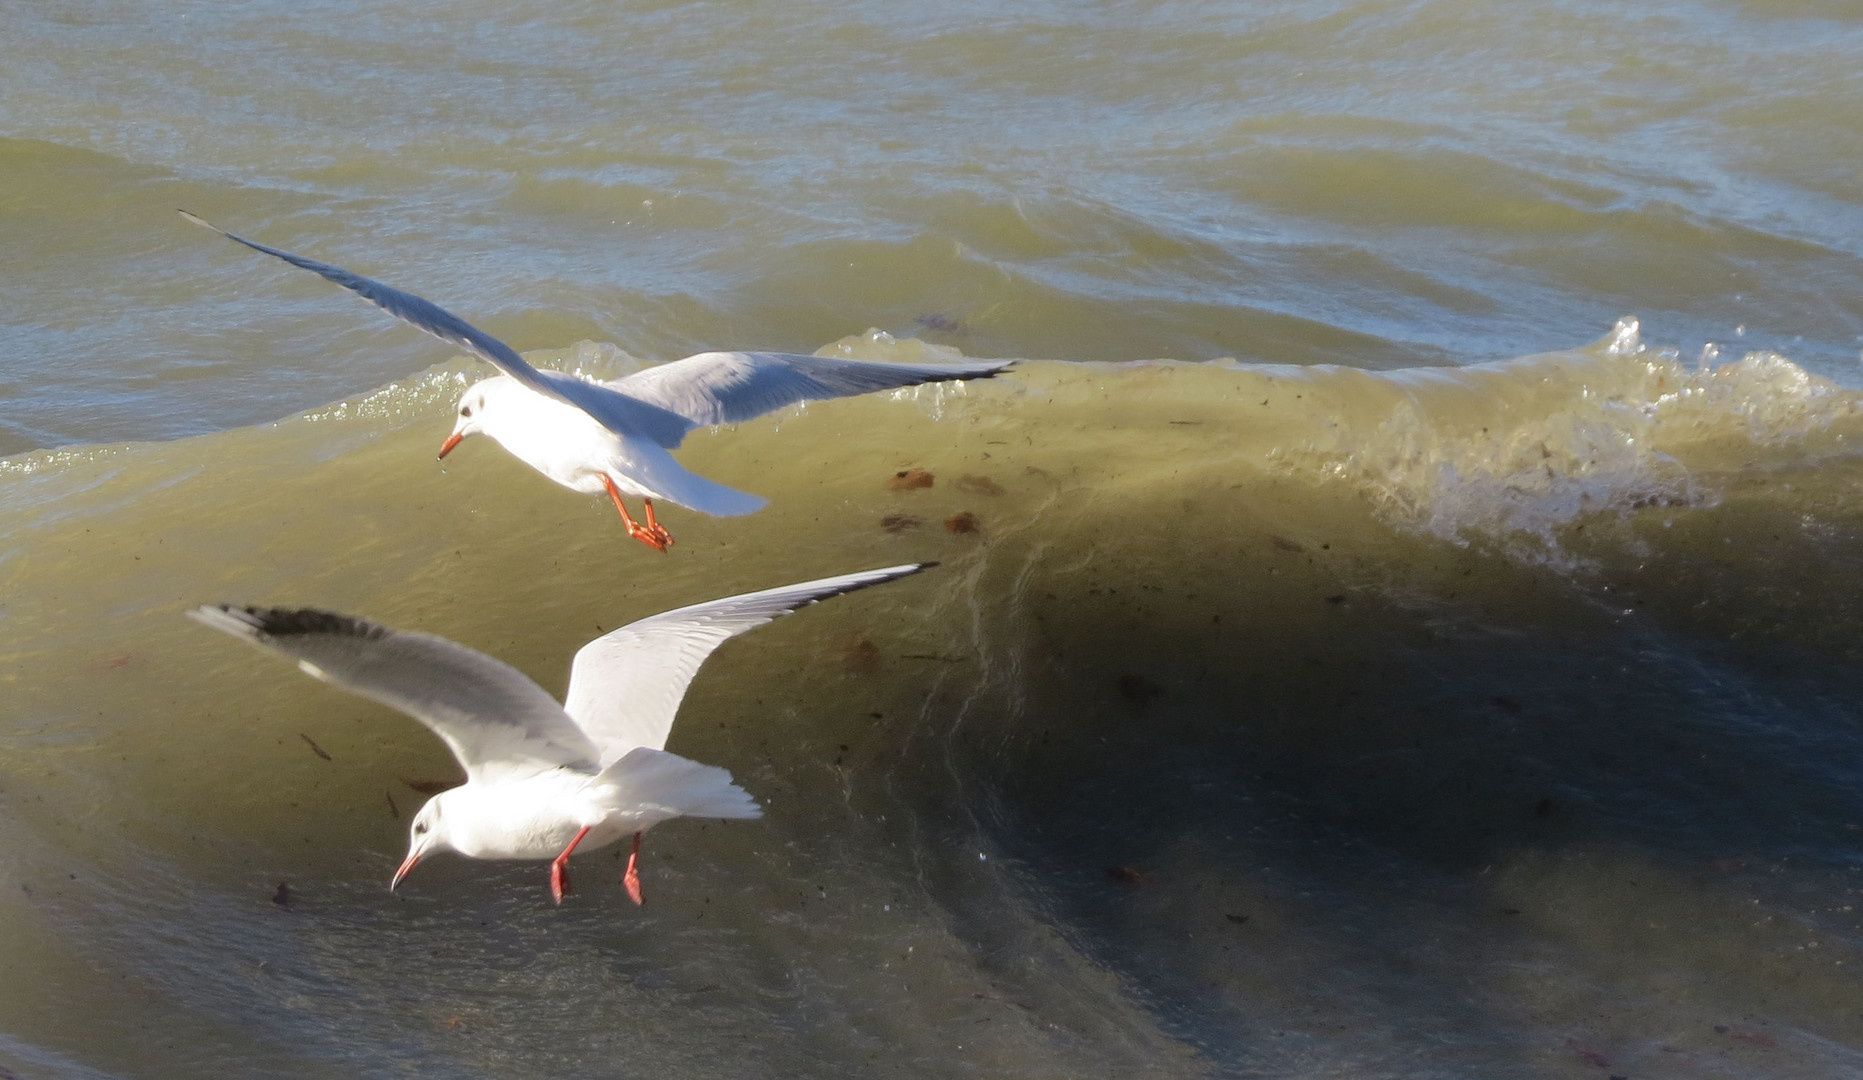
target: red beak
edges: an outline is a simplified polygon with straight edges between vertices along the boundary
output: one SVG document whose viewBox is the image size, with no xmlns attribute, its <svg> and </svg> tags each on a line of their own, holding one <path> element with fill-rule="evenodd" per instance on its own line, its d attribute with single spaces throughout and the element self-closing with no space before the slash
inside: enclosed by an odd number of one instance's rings
<svg viewBox="0 0 1863 1080">
<path fill-rule="evenodd" d="M 439 451 L 438 457 L 443 460 L 462 440 L 464 436 L 458 433 L 453 433 L 443 443 Z"/>
<path fill-rule="evenodd" d="M 400 864 L 391 881 L 391 892 L 395 889 L 420 860 L 419 855 L 409 855 L 404 862 Z"/>
</svg>

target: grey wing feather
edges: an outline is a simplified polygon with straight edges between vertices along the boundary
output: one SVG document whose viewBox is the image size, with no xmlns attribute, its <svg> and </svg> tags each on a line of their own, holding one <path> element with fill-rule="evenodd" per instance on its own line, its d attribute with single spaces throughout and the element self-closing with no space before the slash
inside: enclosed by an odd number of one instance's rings
<svg viewBox="0 0 1863 1080">
<path fill-rule="evenodd" d="M 834 399 L 932 382 L 991 377 L 1012 366 L 1010 361 L 973 361 L 944 364 L 885 363 L 771 352 L 708 352 L 640 371 L 605 386 L 683 417 L 694 427 L 741 422 L 801 401 Z"/>
<path fill-rule="evenodd" d="M 565 766 L 588 770 L 596 764 L 596 747 L 549 694 L 517 669 L 469 648 L 432 635 L 396 631 L 356 618 L 308 609 L 268 609 L 210 605 L 186 613 L 198 622 L 294 659 L 306 673 L 407 714 L 434 731 L 447 744 L 472 780 L 498 780 Z"/>
<path fill-rule="evenodd" d="M 638 746 L 663 749 L 684 693 L 705 659 L 728 639 L 820 600 L 904 577 L 937 564 L 925 563 L 897 566 L 829 578 L 716 600 L 670 611 L 631 623 L 585 645 L 574 658 L 565 709 L 599 749 L 601 762 L 605 767 Z"/>
<path fill-rule="evenodd" d="M 185 211 L 179 211 L 185 218 L 242 245 L 313 272 L 359 296 L 392 315 L 433 336 L 474 354 L 533 390 L 581 409 L 618 434 L 644 436 L 664 446 L 676 446 L 689 426 L 683 418 L 656 406 L 561 372 L 541 371 L 530 365 L 512 348 L 428 300 L 343 269 L 238 236 Z"/>
</svg>

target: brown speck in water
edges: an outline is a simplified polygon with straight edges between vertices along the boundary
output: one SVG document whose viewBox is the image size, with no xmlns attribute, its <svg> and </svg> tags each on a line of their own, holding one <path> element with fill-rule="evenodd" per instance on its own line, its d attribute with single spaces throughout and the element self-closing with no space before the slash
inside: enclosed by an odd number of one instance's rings
<svg viewBox="0 0 1863 1080">
<path fill-rule="evenodd" d="M 849 648 L 844 655 L 844 665 L 851 672 L 862 674 L 870 674 L 879 670 L 882 664 L 883 656 L 879 648 L 870 641 L 862 638 Z"/>
<path fill-rule="evenodd" d="M 881 519 L 880 525 L 883 530 L 892 534 L 898 534 L 923 527 L 924 522 L 922 518 L 908 514 L 889 514 Z"/>
<path fill-rule="evenodd" d="M 1281 550 L 1296 553 L 1303 553 L 1306 549 L 1297 542 L 1278 535 L 1270 535 L 1269 539 L 1274 547 Z"/>
<path fill-rule="evenodd" d="M 1348 598 L 1343 594 L 1336 594 L 1325 597 L 1325 601 L 1330 604 L 1344 604 Z"/>
<path fill-rule="evenodd" d="M 1134 885 L 1145 883 L 1147 877 L 1144 872 L 1131 866 L 1120 865 L 1107 868 L 1106 873 L 1109 879 L 1120 883 Z"/>
<path fill-rule="evenodd" d="M 889 491 L 901 492 L 933 487 L 935 478 L 933 474 L 922 469 L 911 469 L 899 470 L 888 482 Z"/>
<path fill-rule="evenodd" d="M 980 496 L 997 497 L 1004 494 L 1004 489 L 990 478 L 978 475 L 966 474 L 959 477 L 953 484 L 957 489 L 966 493 Z"/>
<path fill-rule="evenodd" d="M 1140 675 L 1128 673 L 1118 676 L 1117 687 L 1120 696 L 1129 702 L 1142 706 L 1163 693 L 1163 688 Z"/>
<path fill-rule="evenodd" d="M 292 898 L 287 882 L 281 881 L 278 885 L 275 893 L 272 899 L 273 903 L 281 908 L 289 908 L 292 902 Z"/>
<path fill-rule="evenodd" d="M 333 761 L 333 758 L 326 752 L 313 740 L 306 734 L 300 733 L 301 738 L 313 751 L 317 756 L 325 761 Z"/>
<path fill-rule="evenodd" d="M 1601 1051 L 1582 1043 L 1575 1039 L 1567 1039 L 1567 1045 L 1578 1057 L 1584 1064 L 1598 1068 L 1609 1068 L 1609 1058 Z"/>
<path fill-rule="evenodd" d="M 1250 915 L 1225 914 L 1225 918 L 1230 922 L 1240 925 L 1249 921 Z"/>
<path fill-rule="evenodd" d="M 1774 1037 L 1765 1031 L 1743 1028 L 1733 1028 L 1728 1033 L 1732 1038 L 1760 1048 L 1767 1049 L 1776 1047 L 1777 1043 Z"/>
<path fill-rule="evenodd" d="M 936 332 L 955 332 L 962 329 L 962 324 L 958 319 L 939 313 L 934 312 L 918 316 L 915 320 L 916 324 L 924 330 Z"/>
<path fill-rule="evenodd" d="M 462 1025 L 461 1017 L 455 1016 L 451 1016 L 444 1022 L 444 1026 L 450 1030 L 459 1030 Z"/>
<path fill-rule="evenodd" d="M 980 524 L 975 514 L 968 511 L 963 511 L 947 519 L 944 524 L 947 531 L 954 534 L 965 534 L 979 532 Z"/>
</svg>

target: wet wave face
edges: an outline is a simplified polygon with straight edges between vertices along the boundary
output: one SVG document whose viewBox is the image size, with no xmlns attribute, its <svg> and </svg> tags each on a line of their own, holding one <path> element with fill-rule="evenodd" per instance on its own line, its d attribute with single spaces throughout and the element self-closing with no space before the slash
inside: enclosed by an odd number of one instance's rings
<svg viewBox="0 0 1863 1080">
<path fill-rule="evenodd" d="M 1726 0 L 1217 4 L 550 3 L 70 3 L 8 9 L 0 39 L 0 986 L 0 1077 L 752 1076 L 1818 1078 L 1863 1074 L 1858 853 L 1863 842 L 1863 544 L 1863 194 L 1857 174 L 1863 17 L 1839 2 Z M 458 770 L 425 729 L 187 622 L 199 603 L 310 606 L 442 635 L 498 657 L 560 693 L 575 649 L 627 621 L 713 597 L 925 559 L 939 568 L 804 611 L 722 647 L 694 682 L 667 749 L 724 768 L 766 808 L 762 821 L 672 821 L 646 838 L 643 908 L 625 896 L 622 845 L 576 856 L 569 902 L 551 904 L 545 865 L 428 858 L 391 894 L 412 814 Z M 627 539 L 607 500 L 570 493 L 478 438 L 435 463 L 459 393 L 489 372 L 319 281 L 189 227 L 174 209 L 430 297 L 547 366 L 605 379 L 705 349 L 779 349 L 882 360 L 1030 357 L 1000 379 L 816 404 L 687 439 L 684 466 L 771 503 L 743 519 L 659 508 L 679 544 L 663 556 Z"/>
<path fill-rule="evenodd" d="M 1603 1066 L 1630 1075 L 1808 1075 L 1851 1068 L 1859 731 L 1853 710 L 1854 598 L 1857 396 L 1766 352 L 1702 367 L 1641 343 L 1628 323 L 1589 347 L 1482 366 L 1387 372 L 1224 363 L 1025 364 L 1009 378 L 822 404 L 691 440 L 684 461 L 773 502 L 741 520 L 666 510 L 681 545 L 664 558 L 627 541 L 605 503 L 551 486 L 487 444 L 433 462 L 466 361 L 280 423 L 171 442 L 28 454 L 5 461 L 8 726 L 0 751 L 0 794 L 8 818 L 5 964 L 56 973 L 46 986 L 133 1023 L 33 1013 L 46 992 L 7 991 L 13 1067 L 79 1074 L 226 1063 L 293 1074 L 535 1070 L 576 1076 L 612 1059 L 675 1076 L 865 1068 L 897 1072 L 1546 1074 Z M 696 682 L 668 748 L 728 768 L 768 809 L 762 822 L 674 822 L 648 837 L 644 910 L 627 901 L 611 851 L 583 857 L 570 903 L 549 904 L 543 866 L 432 859 L 389 895 L 410 814 L 456 767 L 422 728 L 191 628 L 179 614 L 198 599 L 325 606 L 442 634 L 501 656 L 559 692 L 574 648 L 620 622 L 703 597 L 925 557 L 945 564 L 924 576 L 812 609 L 723 649 Z M 950 358 L 948 349 L 873 332 L 824 351 L 872 359 Z M 613 346 L 582 345 L 532 361 L 612 377 L 639 363 Z M 177 1033 L 152 1052 L 138 1023 Z"/>
</svg>

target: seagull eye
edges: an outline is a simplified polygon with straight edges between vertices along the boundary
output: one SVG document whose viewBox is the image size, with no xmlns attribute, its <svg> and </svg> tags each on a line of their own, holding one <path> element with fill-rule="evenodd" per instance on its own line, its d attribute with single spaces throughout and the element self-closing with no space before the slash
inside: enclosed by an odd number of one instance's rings
<svg viewBox="0 0 1863 1080">
<path fill-rule="evenodd" d="M 428 831 L 428 826 L 423 822 L 417 822 L 414 826 L 414 830 L 417 835 L 425 835 Z"/>
<path fill-rule="evenodd" d="M 469 418 L 472 414 L 472 410 L 470 406 L 461 407 L 460 414 L 463 417 Z"/>
</svg>

